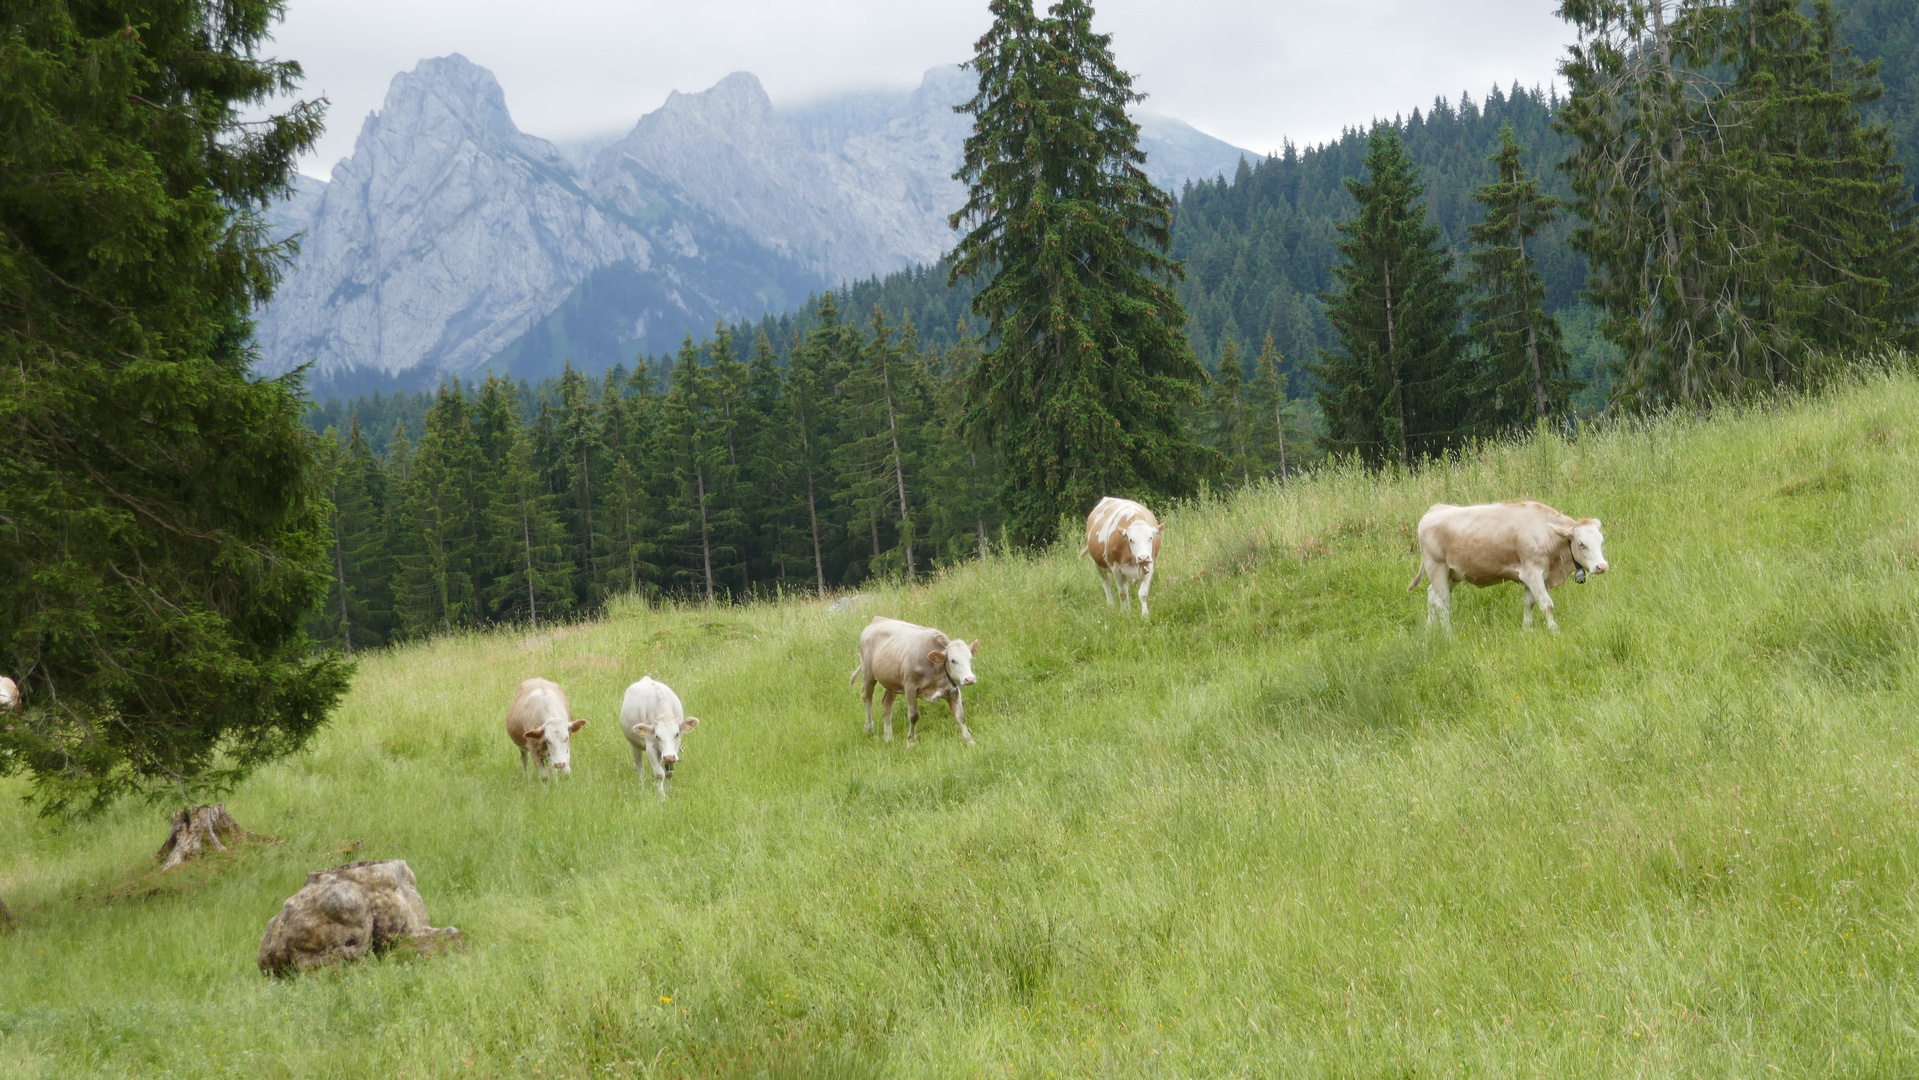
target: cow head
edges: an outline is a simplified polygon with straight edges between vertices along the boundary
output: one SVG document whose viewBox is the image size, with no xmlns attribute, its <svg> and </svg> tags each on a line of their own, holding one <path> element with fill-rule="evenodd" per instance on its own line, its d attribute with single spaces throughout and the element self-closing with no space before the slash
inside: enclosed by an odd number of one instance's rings
<svg viewBox="0 0 1919 1080">
<path fill-rule="evenodd" d="M 1604 537 L 1601 531 L 1601 522 L 1595 518 L 1578 519 L 1570 528 L 1562 530 L 1570 545 L 1572 555 L 1578 568 L 1593 573 L 1605 573 L 1609 567 L 1603 552 Z"/>
<path fill-rule="evenodd" d="M 1158 538 L 1164 530 L 1164 526 L 1135 520 L 1126 527 L 1124 534 L 1133 562 L 1144 572 L 1151 571 L 1153 567 Z"/>
<path fill-rule="evenodd" d="M 635 731 L 652 742 L 666 776 L 671 777 L 681 753 L 682 737 L 700 724 L 699 718 L 690 716 L 682 718 L 666 718 L 651 724 L 637 725 Z"/>
<path fill-rule="evenodd" d="M 542 778 L 546 778 L 550 772 L 562 777 L 570 776 L 570 736 L 588 724 L 585 720 L 556 720 L 548 720 L 540 727 L 529 730 L 524 734 L 527 745 L 539 761 Z"/>
<path fill-rule="evenodd" d="M 976 684 L 977 679 L 972 670 L 973 655 L 980 649 L 980 640 L 976 639 L 970 644 L 962 639 L 948 640 L 944 648 L 931 651 L 929 657 L 933 663 L 944 668 L 952 686 L 963 687 Z"/>
</svg>

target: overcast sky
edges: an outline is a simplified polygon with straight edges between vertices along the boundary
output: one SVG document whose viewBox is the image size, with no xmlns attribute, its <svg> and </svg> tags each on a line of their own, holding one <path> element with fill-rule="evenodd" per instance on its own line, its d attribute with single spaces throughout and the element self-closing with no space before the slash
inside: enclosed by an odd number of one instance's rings
<svg viewBox="0 0 1919 1080">
<path fill-rule="evenodd" d="M 624 130 L 673 90 L 702 91 L 733 70 L 753 71 L 777 104 L 798 103 L 852 89 L 914 86 L 927 67 L 964 60 L 989 21 L 986 0 L 541 0 L 291 0 L 272 52 L 305 65 L 306 95 L 330 98 L 329 131 L 303 170 L 324 177 L 351 149 L 365 115 L 378 109 L 392 76 L 427 57 L 457 52 L 496 73 L 520 129 L 558 142 Z M 1548 85 L 1569 34 L 1553 14 L 1556 0 L 1181 0 L 1096 0 L 1097 27 L 1114 35 L 1114 52 L 1150 98 L 1145 108 L 1174 116 L 1241 147 L 1265 153 L 1289 138 L 1304 145 L 1336 136 L 1342 128 L 1468 91 L 1477 99 L 1493 84 Z"/>
</svg>

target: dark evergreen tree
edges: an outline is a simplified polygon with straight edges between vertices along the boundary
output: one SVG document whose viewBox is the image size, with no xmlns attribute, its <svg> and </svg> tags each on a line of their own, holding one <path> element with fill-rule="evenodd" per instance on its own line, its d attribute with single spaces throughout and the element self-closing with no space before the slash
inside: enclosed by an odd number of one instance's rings
<svg viewBox="0 0 1919 1080">
<path fill-rule="evenodd" d="M 457 383 L 443 385 L 425 419 L 425 431 L 412 452 L 398 508 L 402 545 L 395 552 L 396 572 L 393 585 L 397 618 L 408 635 L 419 636 L 460 628 L 479 618 L 483 601 L 473 570 L 483 551 L 478 514 L 484 512 L 484 497 L 477 482 L 479 459 L 468 418 L 466 398 Z"/>
<path fill-rule="evenodd" d="M 1142 99 L 1111 56 L 1110 37 L 1092 31 L 1092 8 L 1082 0 L 1061 0 L 1038 18 L 1030 0 L 993 0 L 994 21 L 968 65 L 979 75 L 979 92 L 959 109 L 975 118 L 958 178 L 968 185 L 968 200 L 951 222 L 971 227 L 956 249 L 952 278 L 986 281 L 972 308 L 989 321 L 998 341 L 976 366 L 968 394 L 968 431 L 999 447 L 1003 455 L 1002 504 L 1018 543 L 1047 543 L 1064 517 L 1083 513 L 1103 495 L 1175 496 L 1190 491 L 1197 449 L 1182 427 L 1179 408 L 1197 399 L 1201 373 L 1182 331 L 1186 318 L 1172 287 L 1180 267 L 1167 256 L 1173 200 L 1146 179 L 1136 125 L 1125 109 Z"/>
<path fill-rule="evenodd" d="M 504 455 L 490 485 L 488 534 L 493 546 L 489 561 L 497 570 L 485 584 L 485 596 L 493 619 L 525 622 L 536 630 L 542 618 L 552 622 L 564 618 L 575 605 L 575 588 L 572 579 L 578 568 L 568 556 L 569 536 L 535 469 L 533 447 L 513 412 L 508 412 L 509 423 L 501 447 Z"/>
<path fill-rule="evenodd" d="M 592 383 L 567 363 L 560 378 L 549 453 L 548 470 L 567 534 L 567 560 L 578 568 L 575 601 L 584 608 L 594 608 L 603 596 L 604 580 L 600 563 L 604 539 L 596 525 L 596 479 L 602 483 L 605 453 L 600 425 L 602 411 L 594 397 Z"/>
<path fill-rule="evenodd" d="M 1356 453 L 1372 465 L 1394 462 L 1409 467 L 1414 459 L 1439 453 L 1461 437 L 1464 372 L 1460 334 L 1459 286 L 1451 280 L 1451 257 L 1441 245 L 1437 228 L 1427 221 L 1417 172 L 1394 128 L 1385 124 L 1374 129 L 1366 161 L 1367 179 L 1346 181 L 1360 209 L 1355 219 L 1340 226 L 1342 263 L 1335 272 L 1342 288 L 1327 298 L 1327 314 L 1338 335 L 1339 350 L 1328 350 L 1311 370 L 1323 385 L 1319 397 L 1329 430 L 1322 440 L 1335 453 Z"/>
<path fill-rule="evenodd" d="M 1255 362 L 1255 376 L 1248 402 L 1249 441 L 1255 465 L 1262 475 L 1275 477 L 1284 483 L 1291 472 L 1301 464 L 1304 441 L 1299 434 L 1300 426 L 1295 406 L 1287 397 L 1288 376 L 1283 355 L 1268 335 Z"/>
<path fill-rule="evenodd" d="M 261 114 L 298 87 L 300 66 L 261 57 L 282 6 L 269 0 L 226 0 L 220 4 L 74 1 L 7 5 L 0 17 L 0 370 L 0 668 L 20 682 L 27 708 L 0 731 L 0 775 L 26 772 L 45 813 L 101 808 L 128 792 L 185 799 L 232 785 L 256 765 L 302 747 L 345 691 L 351 668 L 335 654 L 314 655 L 302 625 L 327 592 L 325 505 L 296 379 L 251 379 L 250 314 L 269 298 L 290 247 L 272 242 L 262 211 L 289 190 L 298 155 L 311 148 L 322 127 L 318 104 Z"/>
<path fill-rule="evenodd" d="M 1216 477 L 1223 486 L 1246 485 L 1252 480 L 1252 457 L 1249 444 L 1250 424 L 1247 415 L 1247 397 L 1243 371 L 1235 342 L 1229 337 L 1225 342 L 1218 368 L 1207 386 L 1203 420 L 1206 443 L 1217 456 Z"/>
<path fill-rule="evenodd" d="M 1524 169 L 1521 150 L 1508 127 L 1501 130 L 1501 147 L 1495 159 L 1499 179 L 1479 189 L 1476 196 L 1487 212 L 1483 222 L 1467 229 L 1475 249 L 1469 257 L 1468 283 L 1476 294 L 1471 303 L 1471 336 L 1478 373 L 1470 392 L 1470 407 L 1477 429 L 1490 432 L 1512 430 L 1565 412 L 1573 386 L 1567 374 L 1569 362 L 1558 321 L 1545 311 L 1545 286 L 1526 245 L 1558 217 L 1559 200 L 1545 194 Z"/>
<path fill-rule="evenodd" d="M 709 605 L 720 599 L 724 571 L 733 553 L 725 547 L 724 497 L 727 451 L 722 421 L 717 420 L 712 376 L 699 361 L 701 352 L 688 335 L 672 372 L 672 383 L 662 405 L 659 467 L 672 478 L 672 495 L 665 508 L 665 538 L 678 555 L 674 585 L 693 587 Z"/>
<path fill-rule="evenodd" d="M 931 444 L 922 470 L 927 479 L 923 486 L 938 495 L 925 501 L 922 516 L 929 521 L 927 545 L 936 560 L 946 563 L 985 558 L 1000 520 L 993 499 L 999 484 L 998 455 L 990 448 L 969 442 L 962 429 L 965 388 L 981 353 L 979 343 L 962 325 L 954 348 L 928 356 L 932 415 L 926 424 Z"/>
<path fill-rule="evenodd" d="M 836 543 L 829 511 L 835 501 L 833 464 L 838 431 L 834 421 L 836 388 L 844 377 L 858 351 L 857 332 L 840 322 L 838 310 L 829 296 L 820 311 L 820 322 L 792 352 L 787 372 L 780 438 L 790 449 L 791 479 L 787 495 L 804 514 L 804 539 L 817 594 L 824 597 L 828 578 L 826 553 Z"/>
<path fill-rule="evenodd" d="M 840 395 L 841 423 L 846 435 L 836 448 L 841 498 L 849 531 L 866 527 L 873 541 L 870 573 L 899 572 L 911 583 L 919 569 L 913 495 L 920 456 L 920 435 L 925 407 L 920 366 L 908 357 L 917 357 L 916 337 L 910 324 L 898 338 L 876 309 L 867 342 L 843 382 Z"/>
</svg>

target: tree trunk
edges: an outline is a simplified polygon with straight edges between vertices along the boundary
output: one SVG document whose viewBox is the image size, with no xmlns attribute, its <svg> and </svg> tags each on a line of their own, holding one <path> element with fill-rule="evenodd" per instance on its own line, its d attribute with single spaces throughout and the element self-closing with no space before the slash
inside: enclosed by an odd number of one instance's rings
<svg viewBox="0 0 1919 1080">
<path fill-rule="evenodd" d="M 525 573 L 528 587 L 530 623 L 533 631 L 537 633 L 537 608 L 534 581 L 534 572 L 531 559 L 530 530 L 530 522 L 527 515 L 523 513 L 523 531 L 525 562 Z"/>
<path fill-rule="evenodd" d="M 341 527 L 337 510 L 334 514 L 334 549 L 336 569 L 336 579 L 340 592 L 340 604 L 341 630 L 345 652 L 350 657 L 353 653 L 353 645 L 351 639 L 347 583 L 344 571 L 343 543 L 341 535 Z"/>
<path fill-rule="evenodd" d="M 914 537 L 910 516 L 907 490 L 895 411 L 890 391 L 890 376 L 882 354 L 881 374 L 889 425 L 889 432 L 901 512 L 901 530 L 905 553 L 906 578 L 910 584 L 915 579 L 915 562 L 913 548 Z"/>
<path fill-rule="evenodd" d="M 815 560 L 817 595 L 823 599 L 825 594 L 823 560 L 813 472 L 810 466 L 807 471 L 807 480 L 808 490 L 807 495 L 813 552 Z"/>
<path fill-rule="evenodd" d="M 190 807 L 177 812 L 173 817 L 170 832 L 156 856 L 164 859 L 161 871 L 170 870 L 201 854 L 204 843 L 209 842 L 218 850 L 227 850 L 226 844 L 222 842 L 220 834 L 225 833 L 228 839 L 237 841 L 248 835 L 229 814 L 223 803 Z"/>
<path fill-rule="evenodd" d="M 1383 265 L 1385 288 L 1385 304 L 1389 374 L 1396 403 L 1399 426 L 1399 447 L 1402 467 L 1410 469 L 1410 459 L 1404 390 L 1397 369 L 1396 336 L 1392 297 L 1392 283 L 1390 261 Z"/>
<path fill-rule="evenodd" d="M 712 564 L 710 536 L 706 504 L 703 470 L 696 469 L 696 482 L 701 525 L 702 552 L 706 598 L 709 605 L 716 604 L 716 592 Z"/>
</svg>

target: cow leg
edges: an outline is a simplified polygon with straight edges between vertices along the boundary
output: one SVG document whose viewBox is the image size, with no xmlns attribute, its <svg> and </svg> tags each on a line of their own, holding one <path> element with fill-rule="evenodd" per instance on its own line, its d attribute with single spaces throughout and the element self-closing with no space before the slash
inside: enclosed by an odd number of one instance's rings
<svg viewBox="0 0 1919 1080">
<path fill-rule="evenodd" d="M 919 696 L 916 688 L 908 688 L 905 692 L 907 699 L 907 709 L 909 724 L 909 735 L 907 741 L 908 748 L 916 745 L 917 722 L 919 718 Z"/>
<path fill-rule="evenodd" d="M 527 778 L 528 772 L 528 752 L 524 747 L 520 747 L 520 753 L 523 779 Z"/>
<path fill-rule="evenodd" d="M 668 779 L 663 765 L 659 759 L 657 745 L 649 739 L 647 747 L 647 756 L 658 785 L 659 795 L 664 800 L 667 796 L 667 789 Z"/>
<path fill-rule="evenodd" d="M 967 745 L 974 745 L 974 740 L 964 721 L 964 712 L 962 696 L 960 692 L 956 690 L 949 697 L 949 704 L 963 740 Z"/>
<path fill-rule="evenodd" d="M 885 691 L 883 699 L 883 723 L 884 741 L 889 742 L 893 741 L 893 723 L 894 709 L 897 693 L 890 688 Z"/>
<path fill-rule="evenodd" d="M 1428 631 L 1437 622 L 1449 633 L 1452 629 L 1450 618 L 1450 583 L 1449 571 L 1444 567 L 1440 567 L 1437 573 L 1429 573 L 1428 604 Z"/>
<path fill-rule="evenodd" d="M 643 791 L 646 777 L 646 770 L 644 763 L 648 755 L 639 746 L 629 743 L 629 747 L 632 753 L 633 763 L 638 781 Z"/>
<path fill-rule="evenodd" d="M 1115 601 L 1112 588 L 1108 581 L 1109 569 L 1095 564 L 1095 568 L 1110 608 L 1115 605 Z M 1123 599 L 1124 594 L 1122 585 L 1121 595 Z"/>
<path fill-rule="evenodd" d="M 1138 585 L 1137 593 L 1142 619 L 1149 615 L 1147 598 L 1151 586 L 1154 570 L 1149 569 L 1143 576 Z"/>
<path fill-rule="evenodd" d="M 868 676 L 864 685 L 863 696 L 865 707 L 865 733 L 870 736 L 874 731 L 873 719 L 873 705 L 872 700 L 875 680 Z"/>
<path fill-rule="evenodd" d="M 1543 572 L 1535 570 L 1529 572 L 1522 577 L 1521 582 L 1527 591 L 1528 608 L 1523 624 L 1525 628 L 1530 629 L 1532 624 L 1530 607 L 1536 605 L 1543 614 L 1549 631 L 1557 633 L 1558 629 L 1554 615 L 1554 605 L 1543 579 Z"/>
</svg>

